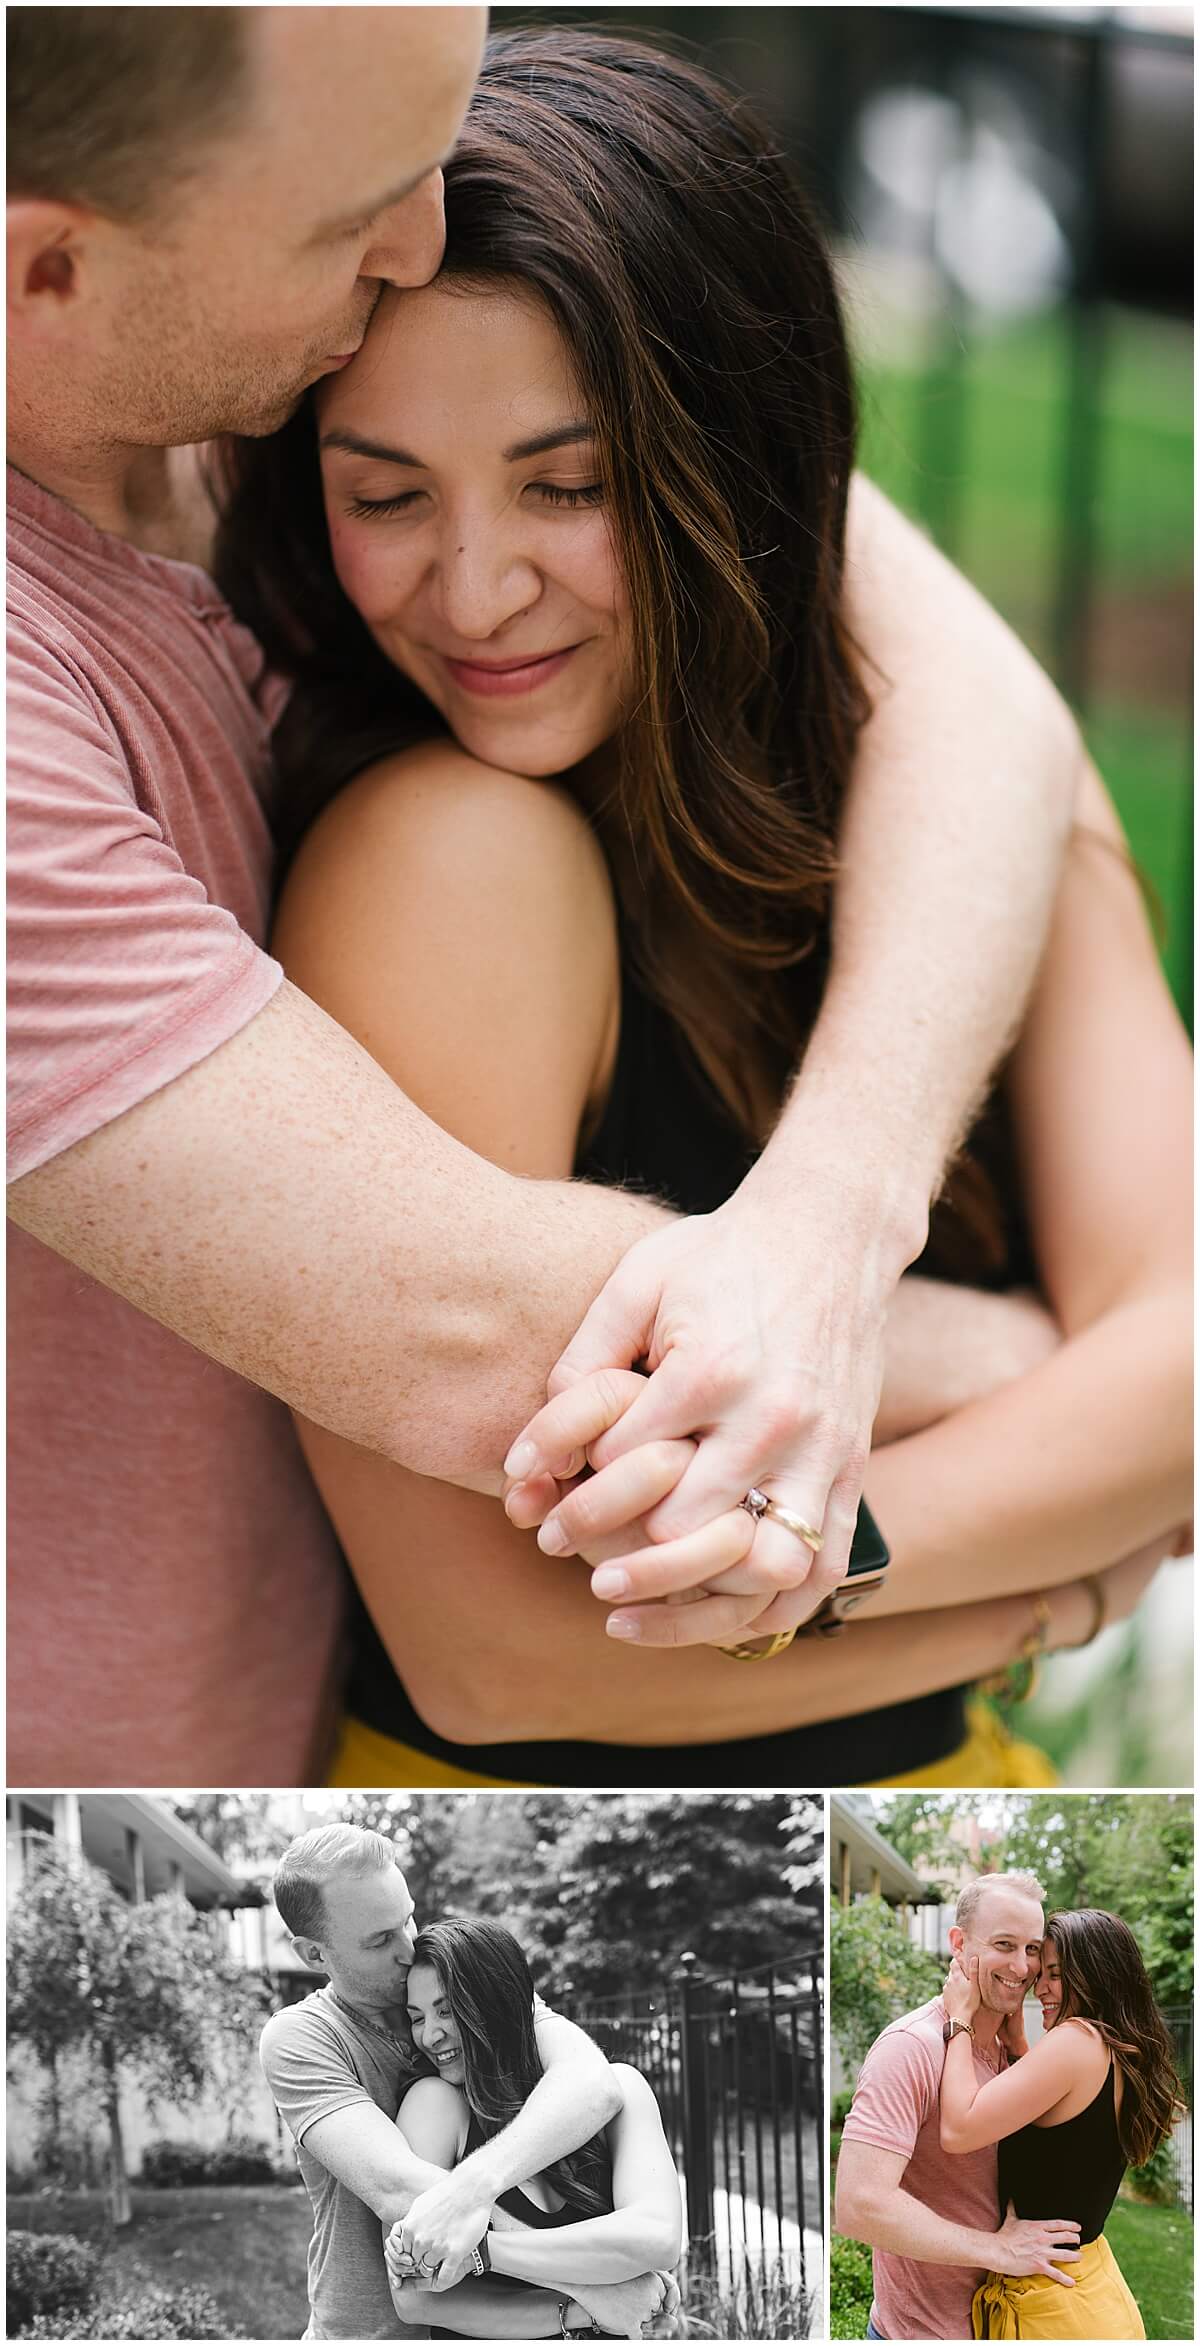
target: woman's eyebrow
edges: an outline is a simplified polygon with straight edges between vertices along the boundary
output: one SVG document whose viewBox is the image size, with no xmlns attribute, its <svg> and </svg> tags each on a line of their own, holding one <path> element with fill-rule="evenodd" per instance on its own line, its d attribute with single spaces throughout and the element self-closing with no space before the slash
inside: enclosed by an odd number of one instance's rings
<svg viewBox="0 0 1200 2346">
<path fill-rule="evenodd" d="M 560 448 L 594 438 L 594 428 L 587 421 L 575 421 L 513 444 L 503 451 L 505 461 L 512 462 L 534 457 Z"/>
<path fill-rule="evenodd" d="M 370 440 L 356 433 L 344 429 L 334 428 L 321 435 L 320 447 L 337 449 L 350 454 L 418 469 L 422 468 L 421 460 L 407 451 Z"/>
</svg>

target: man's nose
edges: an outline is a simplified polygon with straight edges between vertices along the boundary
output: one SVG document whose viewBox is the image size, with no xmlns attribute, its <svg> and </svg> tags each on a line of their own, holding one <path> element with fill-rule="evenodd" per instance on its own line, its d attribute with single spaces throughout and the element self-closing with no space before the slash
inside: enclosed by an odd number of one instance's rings
<svg viewBox="0 0 1200 2346">
<path fill-rule="evenodd" d="M 400 288 L 425 285 L 438 273 L 445 247 L 444 186 L 441 168 L 430 171 L 402 201 L 390 207 L 375 223 L 358 271 L 361 276 L 384 280 Z"/>
</svg>

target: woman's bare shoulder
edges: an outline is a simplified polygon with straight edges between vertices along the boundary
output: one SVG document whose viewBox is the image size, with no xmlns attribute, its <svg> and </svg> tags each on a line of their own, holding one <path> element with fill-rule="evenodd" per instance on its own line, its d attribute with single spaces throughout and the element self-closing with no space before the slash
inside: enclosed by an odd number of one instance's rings
<svg viewBox="0 0 1200 2346">
<path fill-rule="evenodd" d="M 411 853 L 423 840 L 444 843 L 449 836 L 469 846 L 474 859 L 499 847 L 510 856 L 527 851 L 532 842 L 544 851 L 555 843 L 592 841 L 587 820 L 567 789 L 558 781 L 535 779 L 482 763 L 452 740 L 438 738 L 395 752 L 365 768 L 329 803 L 302 842 L 293 867 L 293 879 L 309 865 L 319 864 L 327 884 L 331 861 L 372 864 L 379 851 L 393 842 Z"/>
<path fill-rule="evenodd" d="M 421 2076 L 410 2086 L 401 2103 L 396 2122 L 418 2156 L 428 2158 L 436 2164 L 453 2165 L 463 2155 L 469 2124 L 469 2110 L 463 2093 L 442 2077 Z"/>
</svg>

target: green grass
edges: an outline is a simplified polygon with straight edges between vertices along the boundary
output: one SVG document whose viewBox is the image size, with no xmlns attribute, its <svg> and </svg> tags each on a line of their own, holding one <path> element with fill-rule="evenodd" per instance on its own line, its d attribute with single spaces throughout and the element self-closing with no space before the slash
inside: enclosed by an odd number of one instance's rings
<svg viewBox="0 0 1200 2346">
<path fill-rule="evenodd" d="M 1185 2211 L 1138 2204 L 1122 2198 L 1113 2209 L 1105 2227 L 1106 2236 L 1142 2314 L 1148 2340 L 1192 2339 L 1193 2335 L 1192 2223 Z M 831 2242 L 831 2336 L 840 2340 L 864 2337 L 872 2297 L 870 2252 L 865 2245 L 834 2235 Z"/>
<path fill-rule="evenodd" d="M 1194 2335 L 1193 2308 L 1193 2224 L 1185 2210 L 1137 2204 L 1123 2198 L 1115 2205 L 1105 2226 L 1106 2236 L 1141 2312 L 1148 2339 L 1191 2339 Z"/>
<path fill-rule="evenodd" d="M 92 2192 L 8 2197 L 8 2225 L 30 2230 L 70 2232 L 106 2247 L 105 2278 L 115 2286 L 151 2282 L 170 2288 L 193 2282 L 209 2291 L 234 2332 L 252 2338 L 300 2338 L 307 2321 L 306 2255 L 311 2230 L 310 2203 L 302 2187 L 233 2186 L 133 2193 L 134 2221 L 117 2235 L 110 2232 L 106 2195 Z"/>
</svg>

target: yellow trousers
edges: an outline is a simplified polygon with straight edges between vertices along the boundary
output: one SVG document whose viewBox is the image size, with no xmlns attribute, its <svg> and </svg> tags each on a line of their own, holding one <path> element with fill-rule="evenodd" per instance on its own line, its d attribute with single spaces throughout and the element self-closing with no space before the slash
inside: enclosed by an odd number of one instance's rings
<svg viewBox="0 0 1200 2346">
<path fill-rule="evenodd" d="M 916 1771 L 878 1780 L 880 1784 L 899 1787 L 1005 1788 L 1054 1785 L 1057 1779 L 1046 1757 L 1032 1745 L 1015 1740 L 983 1703 L 971 1703 L 968 1712 L 968 1732 L 962 1744 L 947 1757 Z M 349 1717 L 343 1719 L 329 1781 L 336 1788 L 512 1788 L 519 1781 L 475 1772 L 428 1756 Z M 595 1774 L 598 1780 L 606 1779 L 604 1746 L 596 1746 Z"/>
<path fill-rule="evenodd" d="M 976 2338 L 1007 2340 L 1077 2339 L 1090 2340 L 1143 2340 L 1146 2335 L 1139 2311 L 1104 2234 L 1082 2248 L 1078 2262 L 1067 2267 L 1076 2285 L 1070 2289 L 1042 2274 L 1020 2278 L 990 2273 L 973 2300 L 973 2333 Z"/>
</svg>

